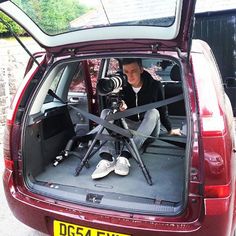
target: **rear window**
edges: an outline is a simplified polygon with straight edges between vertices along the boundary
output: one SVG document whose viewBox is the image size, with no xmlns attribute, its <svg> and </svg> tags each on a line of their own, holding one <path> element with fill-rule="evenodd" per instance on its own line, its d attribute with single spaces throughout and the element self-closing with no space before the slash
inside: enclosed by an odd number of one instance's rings
<svg viewBox="0 0 236 236">
<path fill-rule="evenodd" d="M 124 0 L 79 0 L 55 1 L 51 0 L 47 1 L 40 1 L 30 0 L 26 1 L 16 0 L 11 0 L 28 15 L 44 32 L 50 35 L 54 35 L 75 30 L 80 30 L 89 28 L 106 27 L 119 25 L 124 26 L 132 25 L 143 26 L 154 26 L 169 27 L 174 23 L 175 19 L 177 3 L 178 0 L 132 0 L 128 1 Z"/>
</svg>

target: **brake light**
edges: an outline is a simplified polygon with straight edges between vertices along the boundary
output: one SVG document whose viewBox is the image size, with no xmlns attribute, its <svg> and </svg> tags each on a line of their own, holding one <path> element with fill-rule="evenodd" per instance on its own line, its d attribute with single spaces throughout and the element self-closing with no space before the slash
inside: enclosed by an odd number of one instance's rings
<svg viewBox="0 0 236 236">
<path fill-rule="evenodd" d="M 10 142 L 10 134 L 12 129 L 12 125 L 6 124 L 4 132 L 3 147 L 3 152 L 5 167 L 6 168 L 10 170 L 13 170 L 13 161 L 11 157 Z"/>
<path fill-rule="evenodd" d="M 4 159 L 6 160 L 4 160 L 5 168 L 11 170 L 12 172 L 13 168 L 13 161 L 11 160 Z"/>
<path fill-rule="evenodd" d="M 204 196 L 207 198 L 224 198 L 229 196 L 230 194 L 230 185 L 214 185 L 210 186 L 205 186 Z"/>
</svg>

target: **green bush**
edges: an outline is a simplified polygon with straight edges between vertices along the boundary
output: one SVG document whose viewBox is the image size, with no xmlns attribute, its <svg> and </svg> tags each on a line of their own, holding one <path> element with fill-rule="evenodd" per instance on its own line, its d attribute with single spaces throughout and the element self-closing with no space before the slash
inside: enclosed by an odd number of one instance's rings
<svg viewBox="0 0 236 236">
<path fill-rule="evenodd" d="M 4 22 L 8 23 L 14 32 L 18 35 L 24 35 L 26 32 L 16 23 L 7 16 L 2 12 L 0 10 L 0 17 Z M 1 34 L 4 35 L 10 35 L 10 33 L 8 29 L 5 25 L 0 22 L 0 36 Z"/>
<path fill-rule="evenodd" d="M 89 8 L 81 4 L 80 4 L 79 0 L 59 0 L 61 1 L 55 0 L 13 0 L 13 2 L 25 11 L 28 15 L 32 17 L 32 20 L 36 22 L 42 30 L 50 34 L 55 34 L 70 30 L 69 27 L 71 21 L 83 14 L 87 12 Z M 24 30 L 2 13 L 0 11 L 0 17 L 10 24 L 12 28 L 17 35 L 21 35 L 25 33 Z M 8 32 L 8 29 L 2 24 L 0 24 L 0 34 Z"/>
</svg>

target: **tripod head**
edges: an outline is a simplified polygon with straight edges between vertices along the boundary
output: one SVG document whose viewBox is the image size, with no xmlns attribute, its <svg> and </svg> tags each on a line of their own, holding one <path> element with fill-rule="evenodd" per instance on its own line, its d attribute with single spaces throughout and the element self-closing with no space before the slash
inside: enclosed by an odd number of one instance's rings
<svg viewBox="0 0 236 236">
<path fill-rule="evenodd" d="M 109 95 L 109 98 L 110 108 L 112 111 L 112 113 L 115 113 L 120 110 L 120 106 L 122 105 L 122 101 L 121 97 L 119 93 L 117 93 Z"/>
</svg>

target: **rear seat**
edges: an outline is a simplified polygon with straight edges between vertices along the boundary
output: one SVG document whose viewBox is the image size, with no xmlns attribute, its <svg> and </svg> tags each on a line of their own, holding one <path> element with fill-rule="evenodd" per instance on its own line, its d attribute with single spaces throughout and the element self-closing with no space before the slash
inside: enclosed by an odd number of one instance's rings
<svg viewBox="0 0 236 236">
<path fill-rule="evenodd" d="M 170 73 L 170 77 L 172 81 L 168 83 L 164 86 L 165 97 L 166 99 L 171 97 L 176 96 L 183 93 L 182 86 L 182 82 L 181 77 L 180 70 L 178 65 L 174 65 L 171 70 Z M 181 100 L 181 101 L 168 105 L 168 111 L 169 115 L 174 116 L 185 116 L 186 114 L 185 109 L 185 105 L 184 100 Z"/>
</svg>

